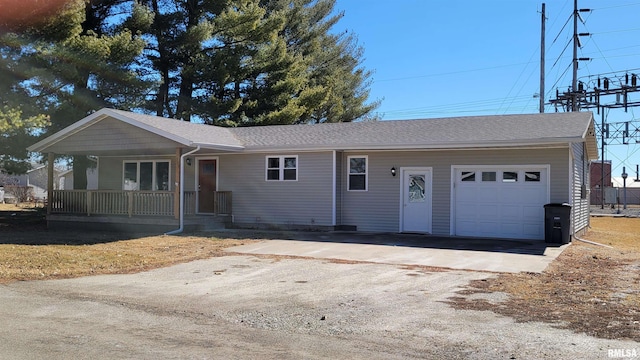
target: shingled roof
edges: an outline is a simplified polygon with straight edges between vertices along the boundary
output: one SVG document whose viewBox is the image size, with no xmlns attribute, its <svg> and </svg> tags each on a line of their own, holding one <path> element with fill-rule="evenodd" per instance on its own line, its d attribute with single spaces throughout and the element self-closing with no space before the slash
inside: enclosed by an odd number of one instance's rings
<svg viewBox="0 0 640 360">
<path fill-rule="evenodd" d="M 186 146 L 241 152 L 260 151 L 308 150 L 442 149 L 479 147 L 545 145 L 588 141 L 589 158 L 597 158 L 592 113 L 584 112 L 460 117 L 430 119 L 316 124 L 312 125 L 289 125 L 227 128 L 198 124 L 112 109 L 102 109 L 71 126 L 30 147 L 29 151 L 42 151 L 51 143 L 63 140 L 66 135 L 80 131 L 94 122 L 107 117 L 120 120 L 175 141 Z"/>
<path fill-rule="evenodd" d="M 404 148 L 444 148 L 476 146 L 554 143 L 579 142 L 585 137 L 592 120 L 592 113 L 569 113 L 460 117 L 432 119 L 359 122 L 304 125 L 270 126 L 232 129 L 233 134 L 240 140 L 246 150 L 253 150 L 273 148 L 284 149 L 351 149 Z"/>
</svg>

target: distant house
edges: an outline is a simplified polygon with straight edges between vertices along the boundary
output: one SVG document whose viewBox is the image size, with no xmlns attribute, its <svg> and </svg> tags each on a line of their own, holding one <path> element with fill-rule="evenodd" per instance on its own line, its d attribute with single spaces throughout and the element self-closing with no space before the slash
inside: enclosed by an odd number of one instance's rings
<svg viewBox="0 0 640 360">
<path fill-rule="evenodd" d="M 46 165 L 38 164 L 33 164 L 32 169 L 27 171 L 25 174 L 15 175 L 10 175 L 3 173 L 0 177 L 0 186 L 4 188 L 8 186 L 16 186 L 29 187 L 31 190 L 32 200 L 45 200 L 47 197 L 47 186 L 48 170 Z M 57 181 L 60 171 L 55 168 L 54 173 L 55 181 Z M 12 198 L 12 195 L 6 193 L 6 188 L 5 191 L 5 197 Z M 58 188 L 56 185 L 54 189 Z"/>
<path fill-rule="evenodd" d="M 89 155 L 97 157 L 97 190 L 54 190 L 48 217 L 50 226 L 74 223 L 132 225 L 150 224 L 156 229 L 175 229 L 182 221 L 214 222 L 222 217 L 228 226 L 263 228 L 343 229 L 374 232 L 412 232 L 438 235 L 530 239 L 544 239 L 544 205 L 548 203 L 569 203 L 571 207 L 571 234 L 584 231 L 589 221 L 589 161 L 598 158 L 592 113 L 571 113 L 462 117 L 436 119 L 228 128 L 197 124 L 110 109 L 102 109 L 30 147 L 29 151 L 47 153 L 51 161 L 56 155 Z"/>
<path fill-rule="evenodd" d="M 59 178 L 58 189 L 63 190 L 74 190 L 73 169 L 69 169 L 60 173 Z M 98 183 L 97 168 L 87 168 L 86 172 L 87 180 L 87 190 L 98 190 Z"/>
</svg>

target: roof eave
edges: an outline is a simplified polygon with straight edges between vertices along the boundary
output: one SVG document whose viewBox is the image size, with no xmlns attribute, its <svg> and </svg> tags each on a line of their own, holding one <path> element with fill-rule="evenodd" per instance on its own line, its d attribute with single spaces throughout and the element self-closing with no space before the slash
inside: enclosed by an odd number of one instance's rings
<svg viewBox="0 0 640 360">
<path fill-rule="evenodd" d="M 445 143 L 423 144 L 391 144 L 387 145 L 375 144 L 369 144 L 320 146 L 252 146 L 245 148 L 245 152 L 262 152 L 269 151 L 273 152 L 284 151 L 324 151 L 343 150 L 347 151 L 356 150 L 418 150 L 422 149 L 431 150 L 448 150 L 478 148 L 506 148 L 536 146 L 549 146 L 568 145 L 570 143 L 584 141 L 584 139 L 576 137 L 568 138 L 540 139 L 528 141 L 492 141 L 469 143 Z"/>
<path fill-rule="evenodd" d="M 193 142 L 188 145 L 191 147 L 195 147 L 199 146 L 203 149 L 218 150 L 222 151 L 237 152 L 241 152 L 245 150 L 245 147 L 236 145 L 228 145 L 208 143 L 203 143 Z"/>
<path fill-rule="evenodd" d="M 185 146 L 188 146 L 192 143 L 189 140 L 171 133 L 153 127 L 123 115 L 120 113 L 107 108 L 104 108 L 94 113 L 89 115 L 83 119 L 52 135 L 28 147 L 27 150 L 31 152 L 44 152 L 47 148 L 84 129 L 98 122 L 108 118 L 113 118 L 128 124 L 161 136 Z"/>
</svg>

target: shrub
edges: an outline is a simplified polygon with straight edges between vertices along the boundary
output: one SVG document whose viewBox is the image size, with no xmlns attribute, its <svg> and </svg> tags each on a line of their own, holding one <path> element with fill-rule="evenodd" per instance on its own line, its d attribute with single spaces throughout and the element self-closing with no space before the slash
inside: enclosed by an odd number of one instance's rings
<svg viewBox="0 0 640 360">
<path fill-rule="evenodd" d="M 4 187 L 6 193 L 11 195 L 15 198 L 18 203 L 26 202 L 33 198 L 33 189 L 28 186 L 10 185 Z"/>
</svg>

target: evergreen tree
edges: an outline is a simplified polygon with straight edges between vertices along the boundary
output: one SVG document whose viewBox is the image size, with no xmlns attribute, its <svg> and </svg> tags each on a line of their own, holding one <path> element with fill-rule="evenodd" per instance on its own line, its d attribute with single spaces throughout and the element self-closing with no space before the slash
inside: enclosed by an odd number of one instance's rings
<svg viewBox="0 0 640 360">
<path fill-rule="evenodd" d="M 144 12 L 153 14 L 154 21 L 150 27 L 136 29 L 143 32 L 150 46 L 146 52 L 145 66 L 151 67 L 159 84 L 146 108 L 157 115 L 227 126 L 248 126 L 255 125 L 350 121 L 369 114 L 379 103 L 367 104 L 369 72 L 361 68 L 362 50 L 352 35 L 334 35 L 329 32 L 342 15 L 332 15 L 334 0 L 234 0 L 218 1 L 196 0 L 146 0 L 140 5 L 145 7 Z"/>
<path fill-rule="evenodd" d="M 37 108 L 50 115 L 51 124 L 46 135 L 52 134 L 102 107 L 111 107 L 123 109 L 135 109 L 143 103 L 147 85 L 142 79 L 135 63 L 145 44 L 144 40 L 130 31 L 126 25 L 145 20 L 135 17 L 138 13 L 131 11 L 132 2 L 125 0 L 106 0 L 98 2 L 75 0 L 70 2 L 54 16 L 35 26 L 22 30 L 14 36 L 20 44 L 20 62 L 25 69 L 23 75 L 25 80 L 20 83 L 28 97 L 37 103 Z M 93 165 L 83 156 L 73 157 L 74 175 L 74 186 L 81 189 L 86 187 L 86 167 Z M 123 18 L 121 13 L 129 13 L 129 17 Z"/>
</svg>

